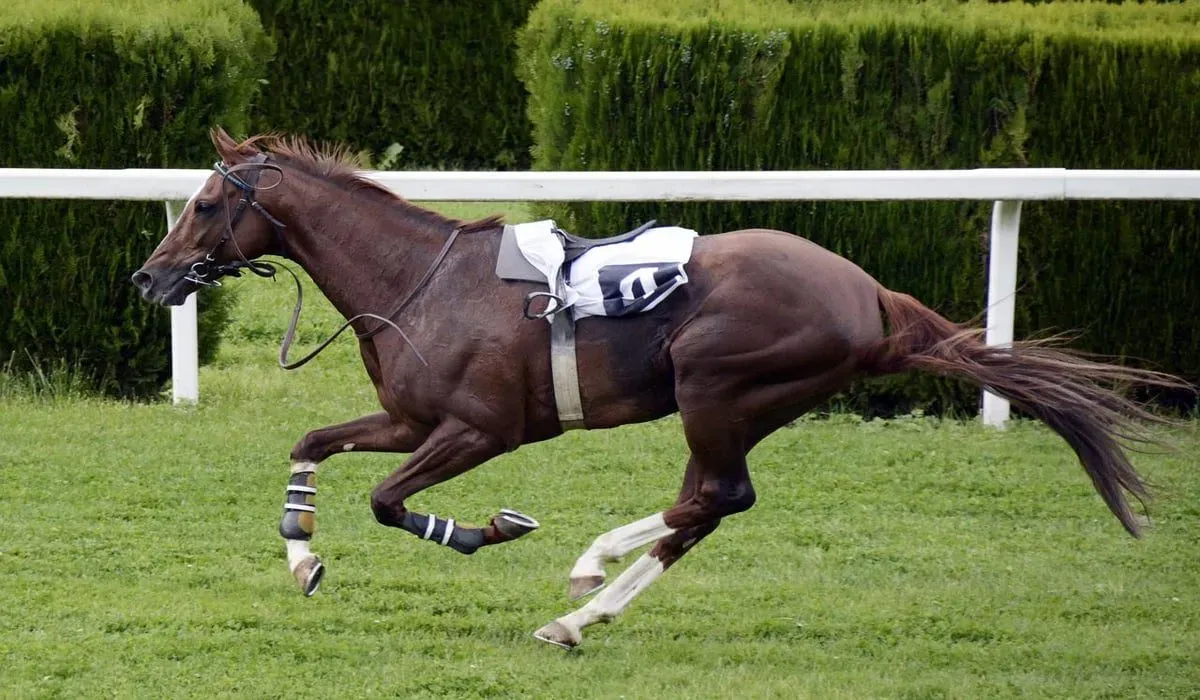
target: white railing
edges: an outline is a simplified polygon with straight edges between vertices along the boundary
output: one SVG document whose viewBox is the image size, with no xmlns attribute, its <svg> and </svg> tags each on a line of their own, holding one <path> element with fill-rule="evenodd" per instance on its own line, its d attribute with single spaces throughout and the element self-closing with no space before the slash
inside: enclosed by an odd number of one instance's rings
<svg viewBox="0 0 1200 700">
<path fill-rule="evenodd" d="M 1080 170 L 1047 168 L 916 171 L 631 172 L 377 172 L 370 175 L 411 201 L 673 201 L 696 200 L 733 201 L 838 200 L 867 201 L 916 200 L 994 200 L 989 256 L 986 343 L 997 345 L 1012 343 L 1016 285 L 1018 238 L 1021 202 L 1032 200 L 1166 200 L 1200 199 L 1200 171 Z M 166 201 L 168 229 L 177 220 L 179 201 L 188 199 L 212 171 L 198 170 L 77 170 L 0 168 L 0 198 L 43 198 Z M 173 395 L 176 402 L 199 400 L 195 299 L 193 294 L 183 306 L 172 308 L 172 355 Z M 1008 401 L 984 391 L 982 414 L 984 423 L 1001 427 L 1009 415 Z"/>
</svg>

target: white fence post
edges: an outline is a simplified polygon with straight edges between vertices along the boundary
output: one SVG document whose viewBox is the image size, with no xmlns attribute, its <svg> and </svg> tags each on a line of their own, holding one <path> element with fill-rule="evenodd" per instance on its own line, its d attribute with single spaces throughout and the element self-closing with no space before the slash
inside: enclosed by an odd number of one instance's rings
<svg viewBox="0 0 1200 700">
<path fill-rule="evenodd" d="M 171 307 L 171 332 L 172 396 L 174 404 L 198 402 L 199 396 L 197 309 L 195 293 L 189 295 L 183 305 Z M 176 222 L 186 203 L 175 201 L 165 201 L 168 233 Z"/>
<path fill-rule="evenodd" d="M 993 209 L 990 235 L 988 287 L 985 342 L 989 345 L 1009 345 L 1013 340 L 1020 214 L 1022 201 L 995 201 Z M 985 425 L 1003 428 L 1009 416 L 1010 402 L 985 390 L 982 405 L 982 418 Z"/>
</svg>

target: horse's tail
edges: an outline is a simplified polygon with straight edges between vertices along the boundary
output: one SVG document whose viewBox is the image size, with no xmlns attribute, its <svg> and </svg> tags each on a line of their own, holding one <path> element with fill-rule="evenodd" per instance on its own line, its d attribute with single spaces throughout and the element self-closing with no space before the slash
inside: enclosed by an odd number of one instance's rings
<svg viewBox="0 0 1200 700">
<path fill-rule="evenodd" d="M 990 347 L 981 342 L 982 329 L 956 325 L 909 296 L 879 287 L 877 298 L 891 328 L 875 349 L 866 365 L 872 373 L 881 374 L 913 370 L 967 379 L 1010 401 L 1014 405 L 1044 422 L 1070 444 L 1106 504 L 1130 534 L 1139 537 L 1138 522 L 1123 493 L 1127 491 L 1143 503 L 1148 496 L 1147 485 L 1133 468 L 1118 441 L 1154 445 L 1159 442 L 1143 430 L 1145 424 L 1168 422 L 1107 387 L 1114 385 L 1136 385 L 1171 388 L 1192 388 L 1186 382 L 1170 375 L 1088 360 L 1081 354 L 1050 346 L 1050 341 L 1019 341 L 1008 347 Z"/>
</svg>

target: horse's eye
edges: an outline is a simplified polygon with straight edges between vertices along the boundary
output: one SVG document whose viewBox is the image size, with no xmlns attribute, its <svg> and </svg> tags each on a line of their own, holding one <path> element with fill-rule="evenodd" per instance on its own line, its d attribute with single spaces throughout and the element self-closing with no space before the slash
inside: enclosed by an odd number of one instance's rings
<svg viewBox="0 0 1200 700">
<path fill-rule="evenodd" d="M 215 205 L 209 202 L 201 201 L 197 201 L 195 204 L 195 209 L 197 213 L 205 214 L 211 212 L 215 210 Z"/>
</svg>

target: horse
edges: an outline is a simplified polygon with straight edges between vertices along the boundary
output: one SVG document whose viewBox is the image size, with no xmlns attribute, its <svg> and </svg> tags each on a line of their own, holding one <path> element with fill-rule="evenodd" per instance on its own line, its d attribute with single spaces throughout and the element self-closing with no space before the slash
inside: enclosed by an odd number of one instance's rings
<svg viewBox="0 0 1200 700">
<path fill-rule="evenodd" d="M 687 266 L 689 282 L 647 313 L 619 319 L 582 318 L 575 328 L 579 391 L 586 429 L 607 429 L 679 413 L 689 454 L 674 506 L 596 537 L 570 571 L 568 596 L 573 601 L 598 592 L 589 602 L 535 631 L 536 639 L 570 649 L 580 644 L 584 627 L 619 616 L 632 600 L 730 516 L 751 509 L 756 499 L 746 458 L 756 444 L 860 378 L 912 371 L 962 378 L 986 388 L 1047 425 L 1069 444 L 1109 509 L 1129 534 L 1138 536 L 1141 517 L 1130 506 L 1127 493 L 1144 502 L 1148 488 L 1123 451 L 1123 444 L 1154 442 L 1146 422 L 1164 420 L 1111 385 L 1189 386 L 1172 375 L 1107 363 L 1044 341 L 1020 341 L 999 348 L 985 345 L 979 328 L 952 323 L 909 295 L 887 289 L 854 263 L 794 234 L 761 228 L 699 236 Z M 482 528 L 408 510 L 406 498 L 525 445 L 563 434 L 553 389 L 548 323 L 526 320 L 526 297 L 546 285 L 501 280 L 493 273 L 503 226 L 498 216 L 470 222 L 451 219 L 409 203 L 360 172 L 345 148 L 314 145 L 303 138 L 268 134 L 237 142 L 219 127 L 209 134 L 221 161 L 132 280 L 147 301 L 178 306 L 192 292 L 242 270 L 271 275 L 261 256 L 280 256 L 301 266 L 357 333 L 361 356 L 383 411 L 307 433 L 293 446 L 281 534 L 286 544 L 289 567 L 304 595 L 314 594 L 326 569 L 313 551 L 317 466 L 335 454 L 366 451 L 410 454 L 371 494 L 370 506 L 378 522 L 466 553 L 517 539 L 538 526 L 534 519 L 504 509 Z M 605 567 L 646 545 L 654 545 L 606 587 Z"/>
</svg>

